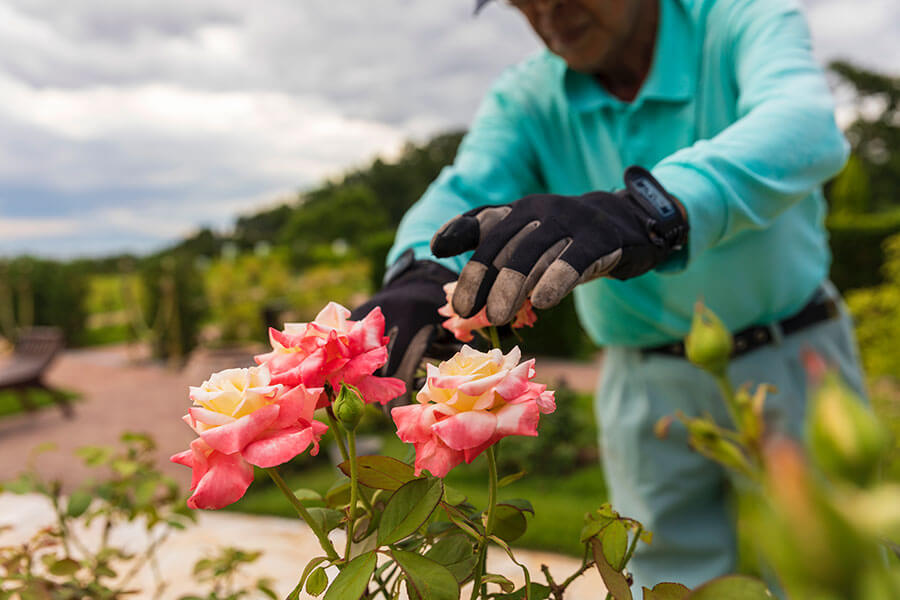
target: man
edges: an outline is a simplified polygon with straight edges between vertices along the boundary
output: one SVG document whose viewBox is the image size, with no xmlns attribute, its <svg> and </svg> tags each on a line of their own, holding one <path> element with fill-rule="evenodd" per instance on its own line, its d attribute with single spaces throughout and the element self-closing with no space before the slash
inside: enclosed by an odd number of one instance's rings
<svg viewBox="0 0 900 600">
<path fill-rule="evenodd" d="M 790 0 L 511 0 L 548 48 L 506 72 L 487 95 L 455 159 L 403 219 L 389 258 L 387 284 L 362 311 L 378 303 L 384 309 L 393 341 L 389 370 L 408 377 L 435 336 L 441 284 L 460 276 L 452 304 L 465 317 L 486 306 L 490 321 L 505 324 L 527 296 L 538 309 L 552 306 L 573 289 L 580 319 L 593 340 L 606 348 L 604 372 L 596 400 L 604 464 L 615 508 L 643 522 L 654 534 L 652 546 L 640 545 L 631 565 L 636 589 L 669 580 L 694 586 L 736 568 L 735 534 L 723 470 L 688 449 L 683 430 L 662 441 L 652 435 L 656 420 L 680 410 L 693 415 L 708 411 L 725 424 L 729 421 L 713 381 L 685 360 L 680 342 L 687 333 L 695 301 L 701 296 L 736 335 L 736 354 L 730 372 L 735 381 L 773 382 L 780 390 L 768 403 L 769 421 L 792 435 L 801 436 L 805 407 L 805 379 L 799 356 L 806 347 L 820 352 L 857 390 L 863 387 L 849 322 L 827 277 L 829 262 L 821 184 L 842 167 L 848 148 L 833 119 L 833 106 L 823 73 L 813 58 L 805 18 Z"/>
</svg>

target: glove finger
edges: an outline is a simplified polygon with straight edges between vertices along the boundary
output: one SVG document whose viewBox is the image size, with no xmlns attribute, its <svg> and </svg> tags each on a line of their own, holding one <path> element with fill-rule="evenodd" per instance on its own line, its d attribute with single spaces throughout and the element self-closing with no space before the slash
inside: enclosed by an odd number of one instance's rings
<svg viewBox="0 0 900 600">
<path fill-rule="evenodd" d="M 464 266 L 457 283 L 453 298 L 453 306 L 456 313 L 465 318 L 475 315 L 486 305 L 487 299 L 499 271 L 513 255 L 530 233 L 540 227 L 541 223 L 536 220 L 524 223 L 510 219 L 497 223 L 478 246 L 468 263 Z"/>
<path fill-rule="evenodd" d="M 501 269 L 489 293 L 487 301 L 487 318 L 493 324 L 504 324 L 510 322 L 551 263 L 558 258 L 571 241 L 558 226 L 548 224 L 530 233 L 521 243 L 514 253 Z"/>
<path fill-rule="evenodd" d="M 622 248 L 613 248 L 598 258 L 591 256 L 584 251 L 582 246 L 576 242 L 572 242 L 555 261 L 550 264 L 535 286 L 531 296 L 531 301 L 535 308 L 546 309 L 556 305 L 579 284 L 608 274 L 619 262 L 622 256 Z"/>
<path fill-rule="evenodd" d="M 502 220 L 512 209 L 507 205 L 481 207 L 467 212 L 452 219 L 443 225 L 432 238 L 431 245 L 432 254 L 439 258 L 445 258 L 475 249 L 496 224 Z"/>
</svg>

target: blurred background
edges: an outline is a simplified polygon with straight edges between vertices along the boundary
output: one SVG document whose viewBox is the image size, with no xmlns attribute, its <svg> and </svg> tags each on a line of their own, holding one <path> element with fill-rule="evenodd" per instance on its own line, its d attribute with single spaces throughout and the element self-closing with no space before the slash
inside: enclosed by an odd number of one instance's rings
<svg viewBox="0 0 900 600">
<path fill-rule="evenodd" d="M 0 365 L 13 363 L 27 333 L 40 325 L 62 332 L 65 349 L 39 378 L 49 391 L 0 389 L 0 479 L 14 476 L 30 446 L 49 439 L 63 448 L 114 440 L 126 428 L 145 431 L 158 438 L 163 456 L 184 449 L 193 435 L 178 419 L 188 406 L 186 385 L 198 385 L 213 370 L 245 364 L 266 343 L 266 326 L 312 319 L 329 299 L 353 307 L 377 288 L 398 220 L 453 156 L 467 124 L 494 77 L 540 46 L 520 16 L 497 2 L 474 18 L 470 0 L 353 2 L 274 0 L 250 3 L 227 0 L 156 0 L 100 1 L 7 0 L 0 4 Z M 894 0 L 805 0 L 817 56 L 827 68 L 837 103 L 837 118 L 853 149 L 845 170 L 827 185 L 834 282 L 843 291 L 854 314 L 876 409 L 895 425 L 900 409 L 894 377 L 900 372 L 900 62 L 900 5 Z M 572 534 L 560 533 L 555 523 L 530 529 L 524 545 L 575 553 L 581 513 L 604 497 L 590 398 L 599 358 L 580 330 L 570 302 L 542 314 L 535 328 L 523 334 L 528 352 L 550 357 L 547 373 L 570 398 L 545 436 L 507 453 L 506 472 L 526 469 L 537 475 L 523 492 L 576 515 Z M 333 472 L 310 463 L 292 467 L 294 477 L 326 490 Z M 282 511 L 262 487 L 237 509 L 266 513 Z M 45 472 L 72 484 L 84 474 L 64 459 L 46 461 Z M 374 413 L 367 427 L 389 450 L 398 443 Z M 55 409 L 25 410 L 55 403 L 74 406 L 74 419 Z M 170 473 L 186 484 L 188 471 L 176 466 Z"/>
</svg>

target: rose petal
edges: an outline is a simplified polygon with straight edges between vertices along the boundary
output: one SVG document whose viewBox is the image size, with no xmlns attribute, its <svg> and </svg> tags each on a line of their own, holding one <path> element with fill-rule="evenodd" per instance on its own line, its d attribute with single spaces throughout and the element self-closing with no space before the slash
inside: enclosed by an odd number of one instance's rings
<svg viewBox="0 0 900 600">
<path fill-rule="evenodd" d="M 213 449 L 226 454 L 232 454 L 240 452 L 244 447 L 262 433 L 277 417 L 280 409 L 277 405 L 272 404 L 263 407 L 241 418 L 230 424 L 220 426 L 204 431 L 200 434 L 204 441 Z"/>
<path fill-rule="evenodd" d="M 317 444 L 322 433 L 317 433 L 317 429 L 306 423 L 274 431 L 270 431 L 259 437 L 247 445 L 242 452 L 244 459 L 254 465 L 264 468 L 273 467 L 284 463 L 302 453 L 312 444 Z"/>
<path fill-rule="evenodd" d="M 462 462 L 464 457 L 462 452 L 451 449 L 438 439 L 430 439 L 428 441 L 416 446 L 415 475 L 418 477 L 423 469 L 427 469 L 433 476 L 442 478 L 446 476 L 451 469 Z"/>
<path fill-rule="evenodd" d="M 529 402 L 517 404 L 508 404 L 497 412 L 496 417 L 496 427 L 497 433 L 501 436 L 515 435 L 532 436 L 537 436 L 537 427 L 539 420 L 540 412 L 535 402 Z"/>
<path fill-rule="evenodd" d="M 440 439 L 449 447 L 455 450 L 462 450 L 483 444 L 493 435 L 497 427 L 497 416 L 487 411 L 469 411 L 460 413 L 434 424 L 431 428 Z"/>
<path fill-rule="evenodd" d="M 237 454 L 228 455 L 214 451 L 208 457 L 208 469 L 202 476 L 196 486 L 192 495 L 188 500 L 188 507 L 196 509 L 218 509 L 228 505 L 238 500 L 243 496 L 253 479 L 253 468 Z"/>
<path fill-rule="evenodd" d="M 314 412 L 317 406 L 319 399 L 323 394 L 324 388 L 308 388 L 302 385 L 298 385 L 284 393 L 278 400 L 279 412 L 277 417 L 269 427 L 273 429 L 279 429 L 293 425 L 299 420 L 312 421 Z"/>
<path fill-rule="evenodd" d="M 384 405 L 395 398 L 403 394 L 406 390 L 406 384 L 401 380 L 396 378 L 384 377 L 369 375 L 355 382 L 355 386 L 359 389 L 363 399 L 366 403 L 380 404 Z"/>
</svg>

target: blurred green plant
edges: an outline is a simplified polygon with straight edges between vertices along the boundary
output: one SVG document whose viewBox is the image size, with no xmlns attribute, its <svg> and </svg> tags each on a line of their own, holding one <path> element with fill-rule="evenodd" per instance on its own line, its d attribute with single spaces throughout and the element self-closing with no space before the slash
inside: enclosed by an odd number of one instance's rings
<svg viewBox="0 0 900 600">
<path fill-rule="evenodd" d="M 235 257 L 223 257 L 212 262 L 203 274 L 203 283 L 209 306 L 209 319 L 217 331 L 217 341 L 223 343 L 252 340 L 264 341 L 266 334 L 263 312 L 266 305 L 287 296 L 295 278 L 289 269 L 286 250 L 279 249 L 265 254 L 246 253 Z"/>
<path fill-rule="evenodd" d="M 0 260 L 0 334 L 11 340 L 15 340 L 19 330 L 33 326 L 52 325 L 61 328 L 68 343 L 77 345 L 84 335 L 86 315 L 84 303 L 87 292 L 87 273 L 81 265 L 74 263 L 64 263 L 25 256 L 9 260 Z"/>
<path fill-rule="evenodd" d="M 679 414 L 675 416 L 687 427 L 690 447 L 733 472 L 742 504 L 747 507 L 749 529 L 754 532 L 752 543 L 775 575 L 789 598 L 889 600 L 900 596 L 900 567 L 896 560 L 885 562 L 885 548 L 900 536 L 900 485 L 880 481 L 877 475 L 893 449 L 883 423 L 834 373 L 828 372 L 823 360 L 810 352 L 804 358 L 813 387 L 808 413 L 806 449 L 799 442 L 768 429 L 763 416 L 765 399 L 770 390 L 764 383 L 752 391 L 747 385 L 736 391 L 718 361 L 707 360 L 718 349 L 721 359 L 727 360 L 731 348 L 717 341 L 726 331 L 716 319 L 712 326 L 721 334 L 704 336 L 713 342 L 697 354 L 705 358 L 695 364 L 708 370 L 718 382 L 732 419 L 730 426 L 719 425 L 709 416 L 696 417 Z M 672 421 L 669 417 L 658 424 L 657 433 L 665 435 Z"/>
<path fill-rule="evenodd" d="M 900 373 L 900 350 L 897 345 L 897 340 L 900 336 L 900 235 L 895 235 L 885 240 L 884 247 L 886 259 L 882 268 L 884 283 L 873 287 L 849 291 L 847 295 L 848 306 L 856 322 L 856 330 L 866 372 L 871 376 L 888 376 L 897 377 Z"/>
<path fill-rule="evenodd" d="M 55 515 L 55 523 L 40 530 L 24 544 L 0 548 L 0 597 L 15 600 L 83 600 L 120 600 L 135 593 L 131 581 L 144 566 L 148 564 L 155 577 L 154 597 L 159 598 L 167 585 L 156 561 L 157 549 L 173 529 L 183 528 L 196 518 L 187 508 L 176 483 L 157 469 L 154 456 L 155 443 L 149 436 L 137 433 L 126 433 L 121 436 L 122 447 L 86 446 L 75 451 L 86 466 L 104 471 L 103 477 L 85 482 L 64 496 L 60 481 L 41 478 L 33 464 L 38 454 L 56 449 L 53 444 L 45 444 L 35 449 L 24 472 L 15 480 L 0 485 L 0 490 L 19 494 L 36 493 L 48 498 Z M 129 552 L 111 543 L 110 534 L 115 524 L 140 521 L 147 534 L 148 543 L 140 552 Z M 92 526 L 99 530 L 99 540 L 90 544 L 79 531 Z"/>
<path fill-rule="evenodd" d="M 137 323 L 143 338 L 149 340 L 154 358 L 167 360 L 174 364 L 180 364 L 197 344 L 199 329 L 207 310 L 206 300 L 203 291 L 203 281 L 194 257 L 182 254 L 163 254 L 145 259 L 137 266 L 144 288 L 143 318 Z"/>
<path fill-rule="evenodd" d="M 205 595 L 189 595 L 181 596 L 178 600 L 237 600 L 259 593 L 274 600 L 278 600 L 278 596 L 272 589 L 271 580 L 264 578 L 257 579 L 252 586 L 238 586 L 234 580 L 243 567 L 250 565 L 258 559 L 262 553 L 257 551 L 247 551 L 229 546 L 218 550 L 216 554 L 208 557 L 199 559 L 194 565 L 193 571 L 194 579 L 209 586 L 209 592 Z"/>
<path fill-rule="evenodd" d="M 505 440 L 498 453 L 498 463 L 500 471 L 509 473 L 524 472 L 531 474 L 565 476 L 598 461 L 597 448 L 597 430 L 592 405 L 592 396 L 588 394 L 577 394 L 573 389 L 562 384 L 554 387 L 557 407 L 552 418 L 541 420 L 538 437 L 512 436 Z"/>
</svg>

